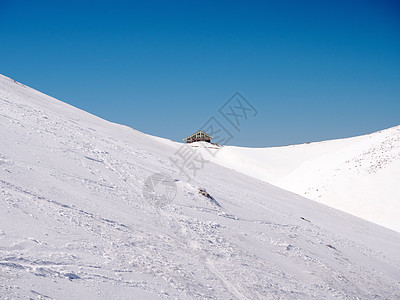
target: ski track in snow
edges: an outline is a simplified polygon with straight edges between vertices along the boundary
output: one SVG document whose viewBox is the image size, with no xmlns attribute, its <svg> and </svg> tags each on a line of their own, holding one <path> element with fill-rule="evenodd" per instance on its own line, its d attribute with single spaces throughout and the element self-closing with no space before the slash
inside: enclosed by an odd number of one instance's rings
<svg viewBox="0 0 400 300">
<path fill-rule="evenodd" d="M 192 182 L 184 182 L 184 175 L 174 168 L 168 158 L 176 151 L 174 146 L 124 126 L 113 124 L 76 109 L 0 75 L 0 202 L 1 216 L 0 239 L 0 294 L 2 298 L 65 299 L 189 298 L 210 299 L 373 299 L 400 299 L 399 234 L 318 204 L 249 177 L 210 163 Z M 163 172 L 177 179 L 178 193 L 174 202 L 162 209 L 151 206 L 143 197 L 142 190 L 145 179 L 154 172 Z M 199 193 L 199 187 L 204 187 L 215 199 L 215 203 Z M 371 170 L 385 162 L 385 156 L 371 164 Z M 391 149 L 380 149 L 386 154 Z"/>
</svg>

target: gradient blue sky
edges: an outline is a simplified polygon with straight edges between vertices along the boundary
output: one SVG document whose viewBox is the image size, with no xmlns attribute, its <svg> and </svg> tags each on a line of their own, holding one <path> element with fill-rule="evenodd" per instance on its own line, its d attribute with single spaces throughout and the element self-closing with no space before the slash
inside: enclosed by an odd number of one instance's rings
<svg viewBox="0 0 400 300">
<path fill-rule="evenodd" d="M 234 137 L 230 144 L 246 146 L 265 146 L 282 145 L 360 135 L 400 124 L 400 6 L 399 1 L 123 1 L 37 1 L 0 0 L 0 73 L 89 112 L 111 121 L 128 125 L 143 132 L 176 140 L 180 140 L 198 129 L 234 92 L 239 91 L 258 109 L 258 115 L 244 123 L 239 134 L 232 129 Z"/>
</svg>

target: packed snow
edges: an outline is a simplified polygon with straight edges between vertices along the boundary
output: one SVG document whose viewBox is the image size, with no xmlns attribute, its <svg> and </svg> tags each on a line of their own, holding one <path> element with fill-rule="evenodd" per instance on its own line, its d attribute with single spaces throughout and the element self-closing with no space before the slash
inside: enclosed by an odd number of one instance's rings
<svg viewBox="0 0 400 300">
<path fill-rule="evenodd" d="M 0 294 L 2 299 L 196 299 L 357 299 L 400 299 L 400 234 L 396 232 L 310 200 L 255 178 L 268 179 L 293 173 L 291 164 L 281 165 L 272 152 L 260 155 L 260 168 L 254 170 L 258 175 L 246 174 L 209 162 L 191 179 L 170 161 L 181 144 L 144 134 L 128 127 L 108 122 L 27 87 L 4 76 L 0 76 Z M 155 174 L 163 174 L 173 179 L 166 203 L 156 206 L 145 189 Z M 240 157 L 224 150 L 218 153 L 218 163 Z M 276 167 L 263 173 L 261 167 L 267 159 Z M 303 164 L 292 157 L 292 164 Z M 355 168 L 355 160 L 347 163 Z"/>
</svg>

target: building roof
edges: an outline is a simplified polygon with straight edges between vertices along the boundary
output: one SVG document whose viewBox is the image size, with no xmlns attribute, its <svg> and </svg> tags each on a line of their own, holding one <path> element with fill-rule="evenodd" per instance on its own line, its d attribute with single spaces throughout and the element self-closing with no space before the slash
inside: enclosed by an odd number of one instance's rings
<svg viewBox="0 0 400 300">
<path fill-rule="evenodd" d="M 213 138 L 212 136 L 208 134 L 201 130 L 197 131 L 196 133 L 192 134 L 189 136 L 183 139 L 184 140 L 186 140 L 190 138 L 198 133 L 200 133 L 200 132 L 207 136 L 211 139 Z"/>
</svg>

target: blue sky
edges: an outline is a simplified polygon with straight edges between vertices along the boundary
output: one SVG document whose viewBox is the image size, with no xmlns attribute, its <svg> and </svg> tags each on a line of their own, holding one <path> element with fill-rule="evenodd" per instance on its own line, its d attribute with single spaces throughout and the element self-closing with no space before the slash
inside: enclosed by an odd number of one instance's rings
<svg viewBox="0 0 400 300">
<path fill-rule="evenodd" d="M 237 90 L 258 110 L 257 116 L 241 123 L 240 132 L 224 124 L 234 137 L 229 144 L 245 146 L 274 146 L 360 135 L 400 124 L 400 6 L 397 1 L 147 1 L 36 1 L 0 0 L 0 72 L 54 97 L 113 122 L 125 124 L 143 132 L 176 140 L 180 140 L 198 129 L 213 115 L 225 122 L 217 111 Z"/>
</svg>

